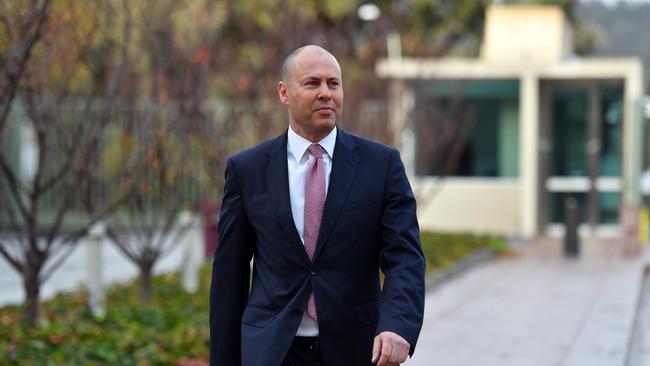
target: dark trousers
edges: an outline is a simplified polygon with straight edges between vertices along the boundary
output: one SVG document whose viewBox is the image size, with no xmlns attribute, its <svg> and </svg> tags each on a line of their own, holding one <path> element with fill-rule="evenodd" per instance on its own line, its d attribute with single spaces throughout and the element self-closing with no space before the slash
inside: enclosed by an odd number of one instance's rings
<svg viewBox="0 0 650 366">
<path fill-rule="evenodd" d="M 318 337 L 295 337 L 281 366 L 323 366 Z"/>
</svg>

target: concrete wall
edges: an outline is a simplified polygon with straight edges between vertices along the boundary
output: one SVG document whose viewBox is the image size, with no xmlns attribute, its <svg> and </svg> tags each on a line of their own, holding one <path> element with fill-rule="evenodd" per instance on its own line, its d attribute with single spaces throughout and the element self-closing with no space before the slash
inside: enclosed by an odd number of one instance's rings
<svg viewBox="0 0 650 366">
<path fill-rule="evenodd" d="M 498 234 L 510 236 L 521 236 L 520 187 L 517 179 L 471 179 L 447 178 L 438 182 L 434 179 L 414 176 L 411 180 L 418 204 L 418 219 L 423 230 L 459 231 Z"/>
<path fill-rule="evenodd" d="M 497 5 L 488 7 L 486 14 L 485 34 L 481 49 L 481 58 L 488 62 L 522 62 L 543 63 L 552 62 L 568 56 L 573 49 L 571 31 L 560 7 L 537 5 L 519 5 L 503 6 Z"/>
</svg>

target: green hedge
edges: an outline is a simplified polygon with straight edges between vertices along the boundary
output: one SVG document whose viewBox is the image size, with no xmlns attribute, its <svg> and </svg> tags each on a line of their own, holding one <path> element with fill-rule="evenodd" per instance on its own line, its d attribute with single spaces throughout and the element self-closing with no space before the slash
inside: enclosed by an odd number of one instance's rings
<svg viewBox="0 0 650 366">
<path fill-rule="evenodd" d="M 140 303 L 137 284 L 111 286 L 107 296 L 107 314 L 104 320 L 94 319 L 86 308 L 86 296 L 82 291 L 69 294 L 61 294 L 43 303 L 42 310 L 43 320 L 37 329 L 27 330 L 20 325 L 21 307 L 9 306 L 0 309 L 0 365 L 140 365 L 173 365 L 192 366 L 207 365 L 209 346 L 208 326 L 209 322 L 208 305 L 210 266 L 206 265 L 201 274 L 202 283 L 196 294 L 187 294 L 180 286 L 178 276 L 172 274 L 156 277 L 154 281 L 154 292 L 151 304 Z M 504 240 L 495 237 L 460 234 L 440 234 L 424 232 L 422 236 L 422 244 L 427 260 L 427 271 L 446 267 L 462 257 L 479 249 L 490 248 L 500 251 L 507 249 Z"/>
<path fill-rule="evenodd" d="M 158 276 L 154 281 L 154 294 L 151 304 L 142 304 L 138 297 L 138 287 L 133 284 L 112 286 L 107 295 L 107 314 L 104 320 L 95 320 L 86 308 L 86 297 L 83 292 L 57 295 L 54 299 L 44 302 L 42 308 L 44 322 L 37 329 L 25 330 L 20 325 L 21 308 L 14 306 L 0 309 L 0 365 L 197 365 L 205 365 L 199 360 L 207 360 L 209 348 L 208 323 L 209 265 L 202 270 L 202 283 L 197 294 L 188 294 L 180 286 L 178 276 L 174 275 Z"/>
<path fill-rule="evenodd" d="M 482 249 L 489 249 L 499 253 L 506 251 L 509 246 L 504 239 L 496 236 L 484 235 L 460 234 L 444 233 L 422 232 L 421 237 L 422 248 L 427 261 L 427 272 L 429 272 L 445 268 L 469 254 Z"/>
</svg>

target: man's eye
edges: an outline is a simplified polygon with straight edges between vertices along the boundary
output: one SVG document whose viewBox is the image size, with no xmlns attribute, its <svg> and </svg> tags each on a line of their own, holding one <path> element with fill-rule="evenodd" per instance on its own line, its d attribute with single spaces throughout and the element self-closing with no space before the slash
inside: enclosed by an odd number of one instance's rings
<svg viewBox="0 0 650 366">
<path fill-rule="evenodd" d="M 331 82 L 329 83 L 330 87 L 338 87 L 339 85 L 339 83 L 337 82 Z"/>
</svg>

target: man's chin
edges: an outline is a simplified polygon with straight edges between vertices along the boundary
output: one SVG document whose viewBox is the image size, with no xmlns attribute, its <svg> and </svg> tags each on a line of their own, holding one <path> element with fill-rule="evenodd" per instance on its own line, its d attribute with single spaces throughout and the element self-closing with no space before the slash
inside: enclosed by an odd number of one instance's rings
<svg viewBox="0 0 650 366">
<path fill-rule="evenodd" d="M 329 133 L 336 125 L 336 121 L 334 120 L 330 120 L 332 121 L 327 121 L 327 122 L 322 124 L 320 129 L 321 131 Z"/>
<path fill-rule="evenodd" d="M 322 118 L 317 119 L 319 127 L 323 127 L 325 129 L 329 129 L 333 128 L 336 124 L 337 120 L 333 115 L 332 117 Z"/>
<path fill-rule="evenodd" d="M 337 123 L 333 120 L 329 120 L 331 121 L 319 121 L 318 125 L 316 127 L 313 132 L 317 135 L 319 135 L 322 139 L 326 136 L 335 128 L 336 124 Z"/>
</svg>

